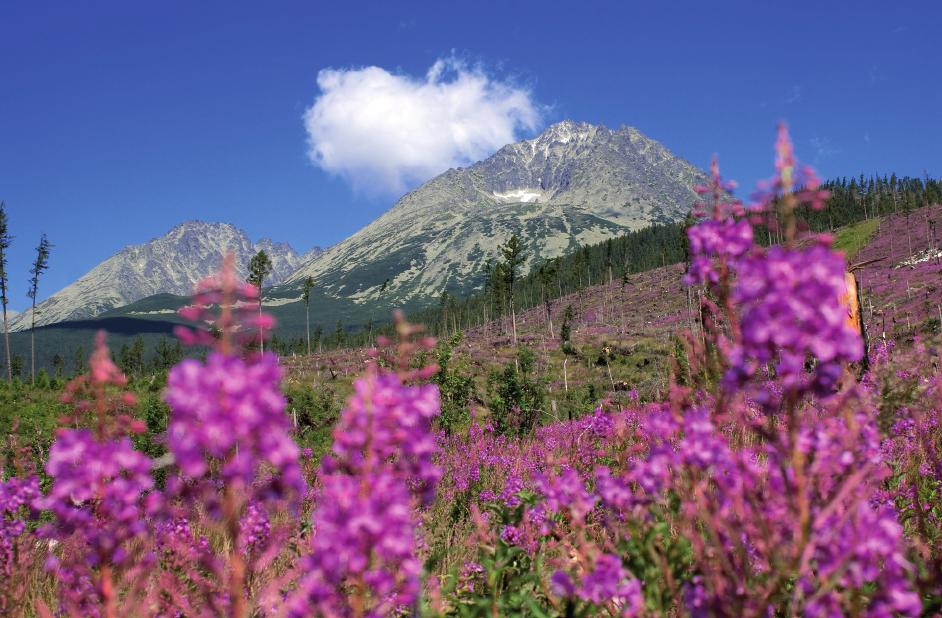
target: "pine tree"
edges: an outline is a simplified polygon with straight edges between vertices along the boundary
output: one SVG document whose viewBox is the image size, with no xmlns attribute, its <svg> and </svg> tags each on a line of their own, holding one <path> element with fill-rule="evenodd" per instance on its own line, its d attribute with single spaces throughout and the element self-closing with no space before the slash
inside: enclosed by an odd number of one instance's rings
<svg viewBox="0 0 942 618">
<path fill-rule="evenodd" d="M 52 357 L 51 361 L 56 379 L 62 378 L 62 371 L 64 366 L 64 362 L 62 357 L 57 353 Z"/>
<path fill-rule="evenodd" d="M 500 248 L 501 254 L 504 259 L 502 266 L 502 271 L 505 283 L 507 288 L 512 320 L 513 343 L 517 346 L 517 335 L 515 315 L 514 285 L 517 278 L 517 271 L 524 261 L 521 244 L 519 239 L 516 235 L 512 235 L 505 245 Z"/>
<path fill-rule="evenodd" d="M 571 324 L 574 318 L 574 313 L 572 305 L 567 305 L 564 314 L 560 332 L 561 349 L 567 354 L 572 353 L 571 334 Z"/>
<path fill-rule="evenodd" d="M 323 329 L 321 325 L 318 324 L 314 331 L 314 341 L 318 349 L 318 353 L 322 351 Z"/>
<path fill-rule="evenodd" d="M 35 340 L 34 333 L 35 329 L 36 307 L 36 303 L 40 276 L 48 269 L 48 263 L 51 246 L 45 234 L 42 234 L 39 244 L 36 249 L 36 258 L 30 270 L 31 275 L 28 296 L 32 302 L 30 337 L 31 343 L 31 382 L 35 384 Z"/>
<path fill-rule="evenodd" d="M 542 301 L 544 305 L 547 319 L 549 335 L 551 338 L 554 333 L 551 310 L 552 306 L 552 284 L 555 279 L 557 274 L 556 267 L 556 260 L 549 260 L 541 265 L 538 272 L 538 275 L 541 286 Z"/>
<path fill-rule="evenodd" d="M 264 334 L 261 326 L 262 306 L 262 290 L 265 279 L 271 274 L 273 267 L 271 260 L 265 251 L 261 250 L 250 259 L 248 266 L 249 274 L 248 281 L 257 287 L 258 291 L 259 313 L 259 339 L 260 351 L 264 353 Z"/>
<path fill-rule="evenodd" d="M 79 375 L 85 372 L 87 358 L 85 352 L 84 346 L 79 345 L 74 354 L 73 359 L 73 375 Z"/>
<path fill-rule="evenodd" d="M 165 337 L 161 337 L 156 344 L 154 357 L 151 364 L 153 368 L 156 372 L 167 370 L 180 361 L 183 355 L 181 346 L 178 339 L 174 345 Z"/>
<path fill-rule="evenodd" d="M 121 347 L 118 354 L 118 365 L 124 374 L 129 374 L 132 372 L 133 360 L 131 357 L 131 350 L 125 342 Z"/>
<path fill-rule="evenodd" d="M 8 277 L 6 268 L 7 264 L 7 250 L 10 246 L 13 237 L 9 234 L 7 216 L 5 210 L 5 204 L 0 200 L 0 304 L 2 304 L 3 320 L 3 329 L 6 365 L 8 381 L 12 381 L 12 373 L 7 312 L 8 298 L 7 292 L 8 286 Z"/>
<path fill-rule="evenodd" d="M 309 276 L 304 281 L 302 285 L 302 295 L 301 297 L 305 305 L 306 313 L 306 328 L 307 350 L 307 354 L 311 356 L 311 340 L 309 316 L 310 294 L 314 286 L 314 282 L 313 278 Z"/>
<path fill-rule="evenodd" d="M 130 358 L 131 366 L 129 369 L 128 373 L 139 375 L 143 373 L 144 367 L 145 343 L 142 335 L 139 335 L 135 340 L 130 351 Z"/>
</svg>

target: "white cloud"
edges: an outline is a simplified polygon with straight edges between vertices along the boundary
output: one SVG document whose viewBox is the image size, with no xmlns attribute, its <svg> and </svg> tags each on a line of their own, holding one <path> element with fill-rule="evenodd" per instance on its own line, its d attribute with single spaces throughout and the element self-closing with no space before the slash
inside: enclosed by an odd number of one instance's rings
<svg viewBox="0 0 942 618">
<path fill-rule="evenodd" d="M 438 59 L 423 79 L 394 73 L 375 66 L 346 69 L 325 69 L 319 72 L 317 80 L 320 92 L 313 105 L 305 111 L 304 121 L 309 140 L 309 158 L 322 169 L 346 178 L 357 188 L 369 192 L 400 192 L 447 169 L 484 158 L 505 144 L 515 141 L 521 131 L 535 131 L 541 123 L 542 109 L 533 99 L 530 90 L 494 78 L 479 67 L 471 67 L 454 58 Z"/>
</svg>

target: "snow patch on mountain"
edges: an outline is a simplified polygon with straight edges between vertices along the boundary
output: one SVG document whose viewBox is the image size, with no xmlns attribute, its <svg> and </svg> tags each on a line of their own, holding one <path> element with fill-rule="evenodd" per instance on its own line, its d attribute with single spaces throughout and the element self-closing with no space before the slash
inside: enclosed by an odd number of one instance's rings
<svg viewBox="0 0 942 618">
<path fill-rule="evenodd" d="M 512 203 L 516 202 L 523 203 L 538 202 L 545 201 L 545 197 L 542 191 L 527 188 L 512 190 L 504 193 L 494 192 L 491 194 L 498 200 L 507 203 Z"/>
</svg>

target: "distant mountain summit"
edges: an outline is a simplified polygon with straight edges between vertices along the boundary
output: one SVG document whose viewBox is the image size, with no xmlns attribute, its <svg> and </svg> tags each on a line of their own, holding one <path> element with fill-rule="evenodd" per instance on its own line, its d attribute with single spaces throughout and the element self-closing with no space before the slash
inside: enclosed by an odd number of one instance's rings
<svg viewBox="0 0 942 618">
<path fill-rule="evenodd" d="M 705 173 L 630 126 L 616 130 L 568 120 L 551 126 L 537 137 L 508 145 L 487 159 L 466 168 L 450 169 L 401 198 L 390 210 L 346 240 L 308 261 L 286 280 L 291 285 L 311 275 L 319 288 L 331 296 L 363 302 L 382 300 L 384 304 L 408 304 L 436 297 L 446 288 L 453 293 L 466 293 L 479 288 L 487 262 L 498 257 L 498 247 L 515 233 L 524 243 L 528 260 L 524 270 L 543 259 L 557 256 L 578 247 L 656 223 L 675 221 L 687 215 L 697 197 L 692 187 L 707 180 Z"/>
<path fill-rule="evenodd" d="M 241 275 L 245 277 L 248 260 L 259 250 L 264 250 L 273 262 L 272 284 L 279 283 L 306 261 L 318 255 L 320 250 L 316 248 L 302 256 L 286 243 L 276 243 L 266 238 L 253 244 L 244 232 L 230 224 L 188 221 L 176 226 L 167 233 L 144 244 L 128 246 L 99 264 L 79 279 L 37 305 L 36 325 L 93 317 L 103 312 L 158 293 L 190 295 L 196 282 L 218 270 L 225 253 L 232 252 Z M 11 330 L 20 330 L 30 327 L 31 310 L 16 315 L 11 322 Z"/>
</svg>

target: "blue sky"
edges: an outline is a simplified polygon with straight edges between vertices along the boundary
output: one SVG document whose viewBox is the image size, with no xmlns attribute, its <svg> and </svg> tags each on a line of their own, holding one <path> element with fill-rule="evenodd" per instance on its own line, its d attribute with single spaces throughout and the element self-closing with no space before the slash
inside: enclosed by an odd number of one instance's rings
<svg viewBox="0 0 942 618">
<path fill-rule="evenodd" d="M 39 296 L 50 295 L 126 244 L 144 242 L 186 219 L 223 220 L 244 228 L 254 240 L 262 236 L 288 241 L 299 250 L 340 241 L 392 205 L 402 188 L 413 187 L 439 167 L 487 153 L 505 136 L 527 137 L 549 123 L 568 118 L 611 126 L 631 125 L 704 168 L 717 151 L 724 173 L 748 187 L 769 172 L 776 121 L 789 121 L 799 156 L 826 176 L 879 172 L 942 176 L 942 84 L 937 77 L 942 54 L 936 35 L 942 12 L 939 2 L 441 2 L 149 2 L 38 2 L 0 3 L 0 199 L 5 200 L 15 241 L 9 257 L 13 308 L 25 307 L 29 263 L 41 231 L 56 245 Z M 376 79 L 386 85 L 377 96 L 398 96 L 377 109 L 359 110 Z M 441 140 L 440 126 L 471 126 L 468 140 Z M 318 100 L 323 103 L 318 119 L 306 114 Z M 371 119 L 351 129 L 343 118 Z M 429 77 L 429 70 L 441 60 L 442 74 Z M 320 148 L 311 159 L 310 136 Z"/>
</svg>

